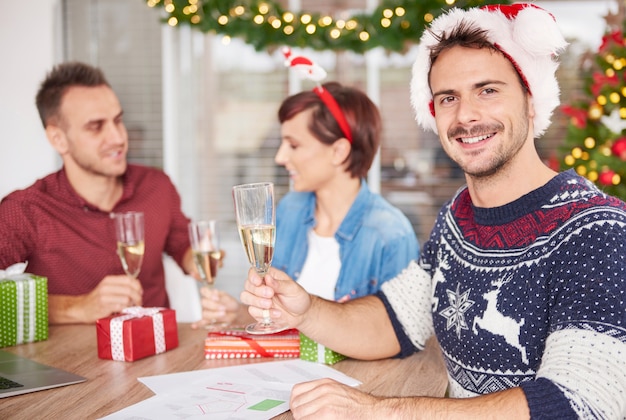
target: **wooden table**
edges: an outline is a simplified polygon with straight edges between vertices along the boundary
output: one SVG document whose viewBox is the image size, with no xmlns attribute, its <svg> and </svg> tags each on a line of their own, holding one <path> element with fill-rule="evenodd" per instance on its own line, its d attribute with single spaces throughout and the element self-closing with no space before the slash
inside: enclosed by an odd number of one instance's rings
<svg viewBox="0 0 626 420">
<path fill-rule="evenodd" d="M 244 363 L 266 363 L 273 359 L 244 360 L 240 359 L 218 360 L 204 360 L 203 347 L 206 330 L 192 330 L 189 324 L 178 324 L 179 347 L 170 351 L 133 362 L 123 362 L 99 359 L 97 355 L 96 325 L 78 325 L 50 326 L 49 340 L 10 347 L 3 349 L 19 355 L 78 374 L 87 378 L 86 382 L 54 389 L 0 399 L 0 417 L 6 419 L 56 418 L 61 419 L 98 419 L 150 397 L 154 394 L 136 379 L 140 377 L 236 365 Z M 406 359 L 391 359 L 367 362 L 348 359 L 337 363 L 333 367 L 363 382 L 360 389 L 382 396 L 403 396 L 416 395 L 443 396 L 447 383 L 443 361 L 437 343 L 431 340 L 425 350 Z M 275 418 L 290 419 L 292 415 L 288 412 Z"/>
</svg>

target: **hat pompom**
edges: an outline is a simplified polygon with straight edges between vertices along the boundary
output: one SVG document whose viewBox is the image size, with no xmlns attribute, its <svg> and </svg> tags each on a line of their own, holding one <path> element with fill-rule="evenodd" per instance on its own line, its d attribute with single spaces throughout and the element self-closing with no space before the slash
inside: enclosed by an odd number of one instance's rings
<svg viewBox="0 0 626 420">
<path fill-rule="evenodd" d="M 534 55 L 558 55 L 567 45 L 554 20 L 553 16 L 545 10 L 535 7 L 524 7 L 517 15 L 513 22 L 513 39 L 518 43 L 521 48 Z"/>
</svg>

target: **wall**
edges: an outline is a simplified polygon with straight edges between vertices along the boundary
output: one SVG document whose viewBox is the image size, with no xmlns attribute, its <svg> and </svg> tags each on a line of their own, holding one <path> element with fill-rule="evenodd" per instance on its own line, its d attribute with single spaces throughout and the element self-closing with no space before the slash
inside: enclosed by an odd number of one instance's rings
<svg viewBox="0 0 626 420">
<path fill-rule="evenodd" d="M 60 0 L 40 0 L 36 2 L 0 0 L 0 6 L 3 16 L 0 26 L 0 51 L 2 55 L 2 64 L 0 68 L 0 198 L 16 189 L 26 187 L 42 176 L 60 167 L 60 160 L 47 141 L 34 104 L 34 98 L 39 84 L 54 62 L 60 61 L 59 37 L 55 35 L 55 23 L 60 12 Z"/>
</svg>

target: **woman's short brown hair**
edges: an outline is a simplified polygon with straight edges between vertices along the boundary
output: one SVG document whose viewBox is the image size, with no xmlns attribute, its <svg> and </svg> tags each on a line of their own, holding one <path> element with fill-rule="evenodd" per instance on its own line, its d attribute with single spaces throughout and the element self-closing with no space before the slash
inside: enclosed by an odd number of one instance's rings
<svg viewBox="0 0 626 420">
<path fill-rule="evenodd" d="M 353 139 L 350 155 L 345 159 L 348 164 L 347 171 L 351 172 L 351 177 L 366 177 L 379 147 L 382 128 L 381 118 L 378 108 L 365 93 L 355 88 L 344 86 L 336 82 L 327 82 L 323 86 L 335 99 L 349 124 Z M 339 139 L 345 137 L 333 115 L 315 92 L 311 90 L 298 93 L 287 98 L 282 103 L 278 112 L 278 118 L 281 124 L 306 110 L 313 109 L 313 113 L 308 125 L 311 134 L 321 142 L 328 145 L 332 144 Z"/>
</svg>

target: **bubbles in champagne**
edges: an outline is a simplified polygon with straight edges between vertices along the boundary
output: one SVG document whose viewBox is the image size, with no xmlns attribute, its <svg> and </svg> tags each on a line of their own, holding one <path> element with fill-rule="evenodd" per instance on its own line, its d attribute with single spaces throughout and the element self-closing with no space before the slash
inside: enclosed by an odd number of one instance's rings
<svg viewBox="0 0 626 420">
<path fill-rule="evenodd" d="M 120 258 L 123 268 L 126 274 L 136 278 L 140 271 L 143 259 L 145 248 L 144 241 L 140 241 L 132 244 L 120 242 L 117 243 L 118 254 Z"/>
<path fill-rule="evenodd" d="M 240 227 L 240 236 L 250 263 L 256 269 L 259 274 L 264 275 L 268 270 L 271 264 L 273 258 L 275 238 L 275 226 L 271 225 L 245 225 Z"/>
</svg>

